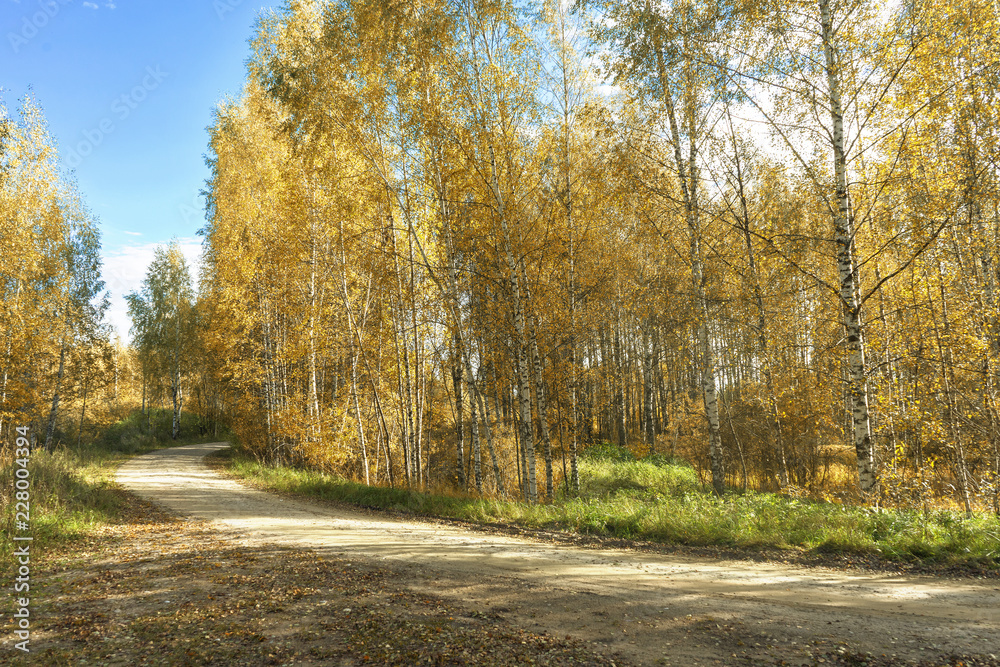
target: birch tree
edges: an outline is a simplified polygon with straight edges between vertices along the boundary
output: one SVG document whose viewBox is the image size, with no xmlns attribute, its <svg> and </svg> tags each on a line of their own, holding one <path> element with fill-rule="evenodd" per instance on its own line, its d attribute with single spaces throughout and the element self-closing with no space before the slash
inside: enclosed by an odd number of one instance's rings
<svg viewBox="0 0 1000 667">
<path fill-rule="evenodd" d="M 722 493 L 725 486 L 714 351 L 709 332 L 711 313 L 706 284 L 704 235 L 701 198 L 701 153 L 712 108 L 713 84 L 718 78 L 706 62 L 711 63 L 714 55 L 703 46 L 714 38 L 718 21 L 714 7 L 686 1 L 657 5 L 644 0 L 640 2 L 603 5 L 604 15 L 596 34 L 610 46 L 609 64 L 618 82 L 629 85 L 640 99 L 658 104 L 670 152 L 669 169 L 680 197 L 680 205 L 688 232 L 692 290 L 698 306 L 698 340 L 702 395 L 707 426 L 712 483 L 716 493 Z"/>
<path fill-rule="evenodd" d="M 193 361 L 189 353 L 195 325 L 193 305 L 194 293 L 189 269 L 178 244 L 175 240 L 167 246 L 155 248 L 154 258 L 148 269 L 140 291 L 131 293 L 126 297 L 132 322 L 132 334 L 135 345 L 150 358 L 153 372 L 165 379 L 169 389 L 173 409 L 171 437 L 177 439 L 180 432 L 186 377 Z"/>
</svg>

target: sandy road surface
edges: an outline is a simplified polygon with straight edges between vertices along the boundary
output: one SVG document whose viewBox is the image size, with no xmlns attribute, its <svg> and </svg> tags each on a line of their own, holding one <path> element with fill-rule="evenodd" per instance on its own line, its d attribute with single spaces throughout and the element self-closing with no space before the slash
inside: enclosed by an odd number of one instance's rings
<svg viewBox="0 0 1000 667">
<path fill-rule="evenodd" d="M 117 479 L 127 488 L 178 513 L 212 521 L 241 542 L 266 541 L 376 560 L 398 573 L 410 588 L 449 598 L 475 613 L 503 617 L 535 630 L 583 639 L 623 654 L 640 664 L 741 664 L 785 660 L 792 664 L 813 664 L 813 659 L 843 651 L 925 660 L 952 653 L 1000 657 L 1000 580 L 972 581 L 916 576 L 872 575 L 804 567 L 697 559 L 606 549 L 583 548 L 480 533 L 438 523 L 407 520 L 290 500 L 247 488 L 208 469 L 201 457 L 228 445 L 217 443 L 162 450 L 132 459 L 121 468 Z"/>
</svg>

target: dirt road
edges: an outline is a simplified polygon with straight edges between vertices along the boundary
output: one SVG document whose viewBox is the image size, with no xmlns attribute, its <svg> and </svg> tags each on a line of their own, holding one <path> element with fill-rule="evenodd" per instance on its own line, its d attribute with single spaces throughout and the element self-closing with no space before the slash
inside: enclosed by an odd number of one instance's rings
<svg viewBox="0 0 1000 667">
<path fill-rule="evenodd" d="M 218 443 L 161 450 L 132 460 L 121 467 L 117 480 L 134 492 L 179 513 L 211 521 L 234 540 L 249 546 L 261 542 L 280 543 L 375 561 L 401 574 L 411 589 L 448 598 L 477 613 L 505 618 L 530 629 L 582 639 L 625 655 L 640 664 L 739 664 L 754 663 L 815 664 L 862 653 L 930 664 L 943 655 L 973 655 L 992 665 L 1000 654 L 1000 580 L 977 581 L 911 576 L 874 575 L 804 567 L 694 559 L 617 550 L 582 548 L 481 533 L 439 523 L 408 520 L 284 499 L 245 487 L 208 469 L 201 458 L 228 445 Z"/>
</svg>

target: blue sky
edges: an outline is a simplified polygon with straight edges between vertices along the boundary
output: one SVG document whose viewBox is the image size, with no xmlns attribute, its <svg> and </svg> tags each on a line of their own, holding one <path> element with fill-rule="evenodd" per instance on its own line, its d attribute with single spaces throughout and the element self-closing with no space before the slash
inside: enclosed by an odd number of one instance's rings
<svg viewBox="0 0 1000 667">
<path fill-rule="evenodd" d="M 245 77 L 245 63 L 250 54 L 249 40 L 259 13 L 283 4 L 258 0 L 0 0 L 0 87 L 7 109 L 13 113 L 30 88 L 45 114 L 67 172 L 72 171 L 85 201 L 101 223 L 105 260 L 105 279 L 114 299 L 109 319 L 125 339 L 129 325 L 122 296 L 139 286 L 155 246 L 177 236 L 192 263 L 201 251 L 196 231 L 204 225 L 203 201 L 198 195 L 209 173 L 204 162 L 213 109 L 224 97 L 238 95 Z"/>
</svg>

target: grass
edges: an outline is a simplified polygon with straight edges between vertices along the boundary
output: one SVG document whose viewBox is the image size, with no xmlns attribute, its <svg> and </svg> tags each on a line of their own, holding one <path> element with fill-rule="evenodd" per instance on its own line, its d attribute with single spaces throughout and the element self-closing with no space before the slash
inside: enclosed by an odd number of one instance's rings
<svg viewBox="0 0 1000 667">
<path fill-rule="evenodd" d="M 114 482 L 115 473 L 119 465 L 132 456 L 164 447 L 207 441 L 205 437 L 190 435 L 174 441 L 169 438 L 171 413 L 167 410 L 153 410 L 149 419 L 152 429 L 147 425 L 147 418 L 137 410 L 102 433 L 96 440 L 77 447 L 58 446 L 50 453 L 39 447 L 30 456 L 30 534 L 33 538 L 32 548 L 44 553 L 47 548 L 82 538 L 103 526 L 115 524 L 120 521 L 130 502 Z M 5 534 L 14 534 L 15 506 L 13 493 L 4 493 L 0 498 L 0 524 Z M 6 460 L 0 471 L 0 489 L 14 489 L 15 467 Z M 9 564 L 13 541 L 3 539 L 0 543 L 0 562 Z M 182 433 L 197 434 L 196 416 L 183 415 Z"/>
<path fill-rule="evenodd" d="M 605 446 L 587 451 L 580 461 L 581 491 L 580 497 L 559 497 L 551 504 L 528 505 L 522 502 L 367 486 L 325 473 L 291 467 L 272 467 L 236 452 L 227 463 L 232 473 L 267 489 L 366 506 L 487 523 L 506 523 L 526 527 L 691 546 L 716 546 L 744 549 L 771 549 L 828 554 L 876 556 L 888 561 L 919 562 L 1000 570 L 1000 523 L 995 516 L 978 514 L 970 517 L 951 511 L 882 510 L 791 498 L 777 494 L 752 492 L 716 497 L 700 484 L 695 471 L 683 461 L 654 457 L 638 460 L 614 447 Z"/>
</svg>

